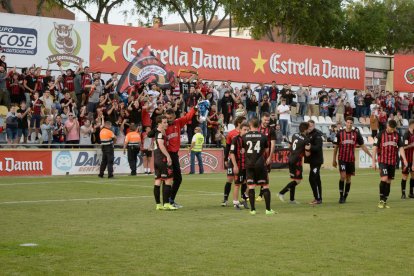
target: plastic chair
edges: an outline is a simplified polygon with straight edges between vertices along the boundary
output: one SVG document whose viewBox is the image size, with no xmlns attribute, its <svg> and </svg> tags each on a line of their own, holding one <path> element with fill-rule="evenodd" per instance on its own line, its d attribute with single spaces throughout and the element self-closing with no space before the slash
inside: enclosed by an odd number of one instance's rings
<svg viewBox="0 0 414 276">
<path fill-rule="evenodd" d="M 314 122 L 315 120 L 315 123 L 318 123 L 319 122 L 317 117 L 315 116 L 311 116 L 311 118 Z"/>
<path fill-rule="evenodd" d="M 322 124 L 325 124 L 326 122 L 325 117 L 321 116 L 318 117 L 318 122 Z"/>
<path fill-rule="evenodd" d="M 234 124 L 228 124 L 227 129 L 225 126 L 225 132 L 230 132 L 230 131 L 235 129 L 235 128 Z"/>
<path fill-rule="evenodd" d="M 305 115 L 304 117 L 304 121 L 307 122 L 311 119 L 309 116 Z"/>
<path fill-rule="evenodd" d="M 328 124 L 333 124 L 332 118 L 328 116 L 329 117 L 325 117 L 325 122 Z"/>
<path fill-rule="evenodd" d="M 359 122 L 358 118 L 354 117 L 353 116 L 354 121 L 354 125 L 358 125 L 359 123 Z"/>
<path fill-rule="evenodd" d="M 370 125 L 370 119 L 368 116 L 365 120 L 365 123 L 368 125 Z"/>
<path fill-rule="evenodd" d="M 367 134 L 371 134 L 371 133 L 370 129 L 366 126 L 364 126 L 363 129 L 364 133 Z"/>
<path fill-rule="evenodd" d="M 403 119 L 403 126 L 408 127 L 409 125 L 409 123 L 407 119 Z"/>
</svg>

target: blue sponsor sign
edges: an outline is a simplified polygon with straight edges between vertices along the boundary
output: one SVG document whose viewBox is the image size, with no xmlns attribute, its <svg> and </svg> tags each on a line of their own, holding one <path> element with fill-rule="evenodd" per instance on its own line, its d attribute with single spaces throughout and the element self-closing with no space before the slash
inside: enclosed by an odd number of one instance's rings
<svg viewBox="0 0 414 276">
<path fill-rule="evenodd" d="M 11 54 L 28 55 L 35 55 L 37 52 L 37 46 L 38 34 L 36 29 L 23 28 L 17 27 L 4 26 L 0 25 L 0 46 L 2 49 L 3 53 Z"/>
</svg>

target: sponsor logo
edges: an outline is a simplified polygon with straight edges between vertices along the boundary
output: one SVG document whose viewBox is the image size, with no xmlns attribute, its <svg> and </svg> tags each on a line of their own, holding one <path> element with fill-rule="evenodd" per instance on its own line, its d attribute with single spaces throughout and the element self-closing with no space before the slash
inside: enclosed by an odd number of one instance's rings
<svg viewBox="0 0 414 276">
<path fill-rule="evenodd" d="M 18 161 L 13 158 L 4 158 L 4 161 L 0 161 L 0 171 L 12 172 L 15 171 L 31 171 L 35 172 L 36 171 L 40 172 L 43 171 L 43 162 L 41 161 Z"/>
<path fill-rule="evenodd" d="M 240 71 L 240 58 L 236 56 L 217 55 L 211 53 L 205 52 L 203 48 L 195 47 L 191 47 L 191 52 L 188 52 L 181 49 L 176 45 L 171 45 L 165 49 L 152 49 L 154 54 L 163 64 L 168 65 L 187 67 L 192 67 L 196 69 L 202 68 L 235 71 Z M 138 41 L 129 38 L 124 41 L 122 49 L 123 49 L 123 56 L 126 61 L 132 61 L 137 54 L 141 52 L 143 48 L 135 48 Z"/>
<path fill-rule="evenodd" d="M 38 41 L 37 31 L 34 29 L 15 27 L 4 26 L 0 26 L 0 46 L 4 53 L 8 54 L 31 55 L 36 55 L 37 51 L 37 39 Z"/>
<path fill-rule="evenodd" d="M 407 83 L 412 84 L 414 84 L 414 67 L 412 67 L 410 68 L 405 71 L 404 78 L 405 79 Z"/>
<path fill-rule="evenodd" d="M 79 32 L 75 30 L 73 24 L 67 24 L 69 25 L 54 23 L 54 28 L 50 32 L 48 36 L 48 47 L 50 51 L 53 55 L 50 55 L 47 59 L 49 63 L 56 63 L 61 61 L 63 67 L 68 67 L 72 63 L 78 65 L 83 61 L 82 58 L 78 57 L 81 47 L 81 38 Z"/>
<path fill-rule="evenodd" d="M 55 167 L 62 171 L 70 171 L 70 170 L 72 167 L 72 157 L 69 151 L 61 151 L 57 156 L 55 160 Z"/>
<path fill-rule="evenodd" d="M 218 160 L 215 156 L 211 154 L 206 152 L 202 152 L 201 157 L 202 157 L 203 165 L 206 166 L 207 166 L 214 170 L 218 167 Z M 179 159 L 180 167 L 183 170 L 187 168 L 191 165 L 190 158 L 190 154 L 186 154 Z M 198 165 L 197 159 L 196 158 L 195 165 Z"/>
</svg>

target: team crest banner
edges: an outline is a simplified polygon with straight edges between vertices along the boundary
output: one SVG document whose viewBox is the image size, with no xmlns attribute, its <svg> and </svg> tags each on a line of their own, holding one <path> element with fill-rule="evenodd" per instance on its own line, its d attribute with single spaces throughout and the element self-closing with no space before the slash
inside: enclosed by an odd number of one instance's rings
<svg viewBox="0 0 414 276">
<path fill-rule="evenodd" d="M 213 80 L 231 80 L 237 82 L 263 82 L 268 83 L 274 80 L 278 83 L 288 83 L 318 86 L 325 85 L 336 88 L 343 87 L 350 89 L 363 89 L 365 76 L 365 54 L 360 52 L 287 44 L 250 40 L 218 37 L 214 36 L 174 32 L 156 29 L 91 23 L 90 62 L 92 71 L 115 71 L 121 74 L 146 45 L 150 46 L 156 56 L 162 63 L 175 72 L 181 69 L 194 70 L 198 72 L 201 78 Z"/>
<path fill-rule="evenodd" d="M 394 55 L 394 90 L 405 92 L 414 92 L 414 55 Z"/>
</svg>

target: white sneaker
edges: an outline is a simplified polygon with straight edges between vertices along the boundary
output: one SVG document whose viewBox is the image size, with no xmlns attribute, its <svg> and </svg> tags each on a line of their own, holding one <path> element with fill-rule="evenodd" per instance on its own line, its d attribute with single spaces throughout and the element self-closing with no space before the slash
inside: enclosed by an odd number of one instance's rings
<svg viewBox="0 0 414 276">
<path fill-rule="evenodd" d="M 279 193 L 277 195 L 281 202 L 285 202 L 284 195 Z"/>
</svg>

